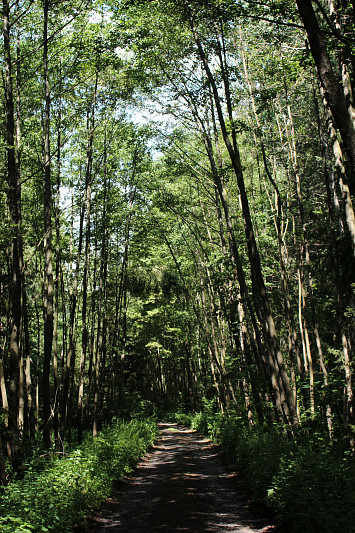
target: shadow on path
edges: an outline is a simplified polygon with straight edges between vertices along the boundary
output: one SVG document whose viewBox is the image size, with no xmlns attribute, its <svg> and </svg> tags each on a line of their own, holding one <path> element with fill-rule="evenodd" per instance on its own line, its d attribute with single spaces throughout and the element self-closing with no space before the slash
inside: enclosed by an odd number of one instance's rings
<svg viewBox="0 0 355 533">
<path fill-rule="evenodd" d="M 108 501 L 104 508 L 88 527 L 88 532 L 103 533 L 137 533 L 174 532 L 209 533 L 218 532 L 263 533 L 275 532 L 275 528 L 264 520 L 250 517 L 250 511 L 236 491 L 236 486 L 233 482 L 233 475 L 226 472 L 218 457 L 217 448 L 206 438 L 186 428 L 174 424 L 160 423 L 160 437 L 153 449 L 139 464 L 133 476 L 122 483 L 114 498 Z"/>
</svg>

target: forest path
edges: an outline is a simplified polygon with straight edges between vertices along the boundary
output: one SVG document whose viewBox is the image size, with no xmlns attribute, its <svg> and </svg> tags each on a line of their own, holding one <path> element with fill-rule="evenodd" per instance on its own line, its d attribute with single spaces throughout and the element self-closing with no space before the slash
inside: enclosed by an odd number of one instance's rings
<svg viewBox="0 0 355 533">
<path fill-rule="evenodd" d="M 220 461 L 217 447 L 206 438 L 189 429 L 175 424 L 159 423 L 160 436 L 153 448 L 142 460 L 131 477 L 123 481 L 113 499 L 108 501 L 88 527 L 87 533 L 112 533 L 121 532 L 128 533 L 185 532 L 198 533 L 227 532 L 250 533 L 267 533 L 276 531 L 275 527 L 269 524 L 263 519 L 254 517 L 244 497 L 240 494 L 232 474 L 227 472 Z"/>
</svg>

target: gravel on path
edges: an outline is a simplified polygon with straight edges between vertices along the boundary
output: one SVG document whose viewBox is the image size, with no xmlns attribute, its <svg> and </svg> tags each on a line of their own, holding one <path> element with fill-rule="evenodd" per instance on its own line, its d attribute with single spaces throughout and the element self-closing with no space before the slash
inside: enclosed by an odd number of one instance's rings
<svg viewBox="0 0 355 533">
<path fill-rule="evenodd" d="M 108 501 L 88 526 L 87 533 L 157 533 L 161 532 L 222 533 L 276 533 L 276 528 L 265 520 L 254 516 L 245 497 L 241 495 L 231 473 L 227 472 L 220 460 L 217 447 L 207 438 L 187 428 L 171 423 L 159 423 L 160 437 L 152 449 L 139 464 L 133 475 L 122 482 L 114 497 Z"/>
</svg>

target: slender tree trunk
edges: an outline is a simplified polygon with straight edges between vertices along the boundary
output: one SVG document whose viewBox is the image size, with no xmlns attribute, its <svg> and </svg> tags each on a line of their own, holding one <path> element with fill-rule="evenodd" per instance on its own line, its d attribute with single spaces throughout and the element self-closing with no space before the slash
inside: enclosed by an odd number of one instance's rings
<svg viewBox="0 0 355 533">
<path fill-rule="evenodd" d="M 28 401 L 27 418 L 30 422 L 31 400 L 31 393 L 30 372 L 27 368 L 30 363 L 30 346 L 28 326 L 27 303 L 27 299 L 25 283 L 25 277 L 23 265 L 23 247 L 21 221 L 22 206 L 21 205 L 21 187 L 20 164 L 21 136 L 21 129 L 20 125 L 21 111 L 20 85 L 21 81 L 20 76 L 21 71 L 20 48 L 20 35 L 19 22 L 18 20 L 16 32 L 16 57 L 17 61 L 16 68 L 16 163 L 18 178 L 19 218 L 19 262 L 21 277 L 21 329 L 20 333 L 21 343 L 20 349 L 18 403 L 19 407 L 18 414 L 18 426 L 21 438 L 23 436 L 25 424 L 25 383 L 26 381 L 27 397 Z M 17 0 L 16 5 L 16 16 L 19 16 L 19 2 Z M 26 361 L 26 373 L 24 367 Z"/>
<path fill-rule="evenodd" d="M 76 310 L 78 293 L 79 273 L 82 248 L 83 234 L 84 210 L 84 205 L 82 205 L 80 212 L 79 237 L 77 257 L 76 260 L 76 268 L 74 276 L 71 299 L 70 311 L 69 328 L 68 351 L 65 364 L 63 384 L 61 408 L 61 422 L 62 436 L 65 436 L 68 424 L 68 420 L 70 397 L 70 390 L 71 376 L 73 365 L 73 360 L 75 360 L 75 343 L 76 321 Z"/>
<path fill-rule="evenodd" d="M 52 427 L 51 397 L 50 392 L 50 371 L 52 355 L 53 331 L 53 295 L 54 291 L 53 280 L 52 249 L 52 202 L 51 179 L 50 154 L 50 108 L 51 102 L 48 72 L 48 22 L 49 0 L 44 0 L 43 54 L 43 68 L 45 99 L 44 130 L 44 175 L 43 179 L 44 215 L 44 327 L 44 348 L 43 371 L 43 441 L 46 448 L 50 448 L 52 441 L 51 427 Z"/>
<path fill-rule="evenodd" d="M 4 425 L 6 431 L 9 427 L 9 409 L 8 396 L 6 387 L 6 383 L 3 364 L 3 358 L 0 358 L 0 388 L 2 404 L 2 408 L 4 417 Z M 12 457 L 12 453 L 11 442 L 7 441 L 6 443 L 6 447 L 9 460 L 11 461 Z M 4 472 L 1 477 L 5 476 L 5 465 L 4 467 Z"/>
<path fill-rule="evenodd" d="M 103 207 L 101 231 L 102 239 L 101 257 L 100 276 L 100 284 L 102 287 L 102 322 L 100 340 L 101 362 L 101 379 L 102 383 L 106 383 L 107 369 L 106 370 L 107 356 L 107 279 L 108 257 L 107 219 L 107 205 L 110 194 L 110 180 L 108 175 L 107 158 L 107 147 L 106 130 L 105 133 L 104 158 L 103 167 L 104 165 L 103 201 Z M 104 403 L 105 394 L 101 394 L 101 403 Z M 109 387 L 104 391 L 108 400 Z M 108 405 L 106 400 L 105 404 Z"/>
<path fill-rule="evenodd" d="M 123 262 L 122 269 L 122 304 L 120 320 L 121 322 L 121 361 L 124 361 L 125 356 L 127 329 L 127 306 L 128 298 L 127 300 L 128 282 L 128 262 L 129 258 L 130 236 L 132 217 L 132 209 L 136 191 L 135 187 L 129 186 L 128 195 L 128 201 L 129 211 L 125 227 L 125 241 Z M 130 181 L 133 183 L 135 168 L 135 156 L 133 162 L 133 173 Z"/>
<path fill-rule="evenodd" d="M 19 396 L 20 364 L 22 370 L 21 341 L 20 337 L 22 318 L 22 284 L 20 264 L 21 260 L 20 246 L 21 234 L 21 215 L 20 211 L 21 205 L 18 170 L 16 162 L 15 147 L 15 130 L 12 73 L 11 68 L 12 64 L 10 42 L 10 10 L 8 0 L 3 0 L 3 29 L 5 64 L 5 95 L 6 117 L 6 141 L 8 188 L 8 201 L 10 212 L 12 240 L 11 244 L 10 261 L 11 275 L 10 298 L 10 338 L 9 349 L 10 353 L 9 370 L 9 393 L 8 397 L 9 409 L 9 428 L 11 436 L 11 444 L 13 454 L 18 446 L 17 437 L 19 416 Z M 21 383 L 23 383 L 22 376 L 21 372 Z M 20 397 L 24 396 L 21 392 Z"/>
<path fill-rule="evenodd" d="M 122 368 L 121 363 L 122 361 L 119 352 L 119 348 L 117 345 L 117 341 L 120 337 L 121 332 L 120 330 L 121 326 L 120 319 L 122 311 L 123 299 L 124 280 L 126 267 L 125 262 L 126 253 L 124 253 L 119 276 L 117 276 L 115 286 L 115 317 L 113 330 L 109 344 L 111 347 L 112 373 L 111 384 L 111 398 L 113 402 L 115 392 L 118 388 L 119 394 L 122 387 Z M 118 251 L 119 242 L 117 242 L 117 264 L 119 256 Z"/>
<path fill-rule="evenodd" d="M 92 177 L 92 163 L 93 151 L 94 129 L 94 123 L 97 87 L 98 81 L 98 75 L 96 75 L 93 103 L 90 120 L 88 126 L 87 164 L 86 177 L 86 221 L 85 244 L 85 258 L 83 278 L 83 292 L 82 315 L 82 341 L 79 376 L 78 393 L 78 410 L 77 417 L 79 442 L 82 442 L 82 417 L 84 389 L 84 375 L 86 358 L 88 343 L 87 304 L 89 277 L 90 256 L 91 246 L 91 199 Z"/>
<path fill-rule="evenodd" d="M 71 261 L 70 261 L 68 277 L 73 279 L 69 291 L 69 317 L 68 346 L 66 358 L 63 351 L 62 370 L 62 383 L 63 381 L 61 396 L 61 425 L 62 439 L 66 434 L 68 422 L 70 395 L 71 372 L 72 368 L 72 361 L 75 355 L 76 312 L 78 289 L 80 265 L 82 249 L 83 235 L 85 191 L 80 200 L 79 227 L 78 246 L 75 264 L 75 271 L 72 277 L 73 260 L 74 234 L 74 210 L 73 206 L 74 198 L 74 193 L 72 188 L 72 204 L 71 227 L 70 252 Z M 81 180 L 81 167 L 80 169 L 80 182 Z"/>
<path fill-rule="evenodd" d="M 242 56 L 244 72 L 247 83 L 249 95 L 251 102 L 256 123 L 265 171 L 268 178 L 275 191 L 276 197 L 276 206 L 275 210 L 265 183 L 265 188 L 268 195 L 271 208 L 273 212 L 279 248 L 280 269 L 284 299 L 285 314 L 287 323 L 289 342 L 289 353 L 290 359 L 295 365 L 302 376 L 303 369 L 300 357 L 296 329 L 294 323 L 289 287 L 288 278 L 284 261 L 284 248 L 281 228 L 282 202 L 280 191 L 270 171 L 267 161 L 261 125 L 258 116 L 254 99 L 245 56 L 243 47 L 241 51 Z M 243 46 L 241 28 L 239 28 L 240 41 Z M 295 382 L 293 385 L 294 392 L 294 398 L 296 398 Z"/>
<path fill-rule="evenodd" d="M 95 382 L 94 370 L 95 342 L 96 304 L 97 270 L 98 255 L 97 244 L 97 232 L 95 232 L 94 253 L 91 295 L 91 308 L 90 312 L 91 316 L 89 353 L 88 376 L 87 394 L 84 396 L 83 407 L 84 419 L 89 417 L 92 421 L 92 405 L 90 402 L 93 396 L 93 390 Z M 97 217 L 96 215 L 95 226 L 97 228 Z M 91 412 L 87 412 L 89 408 Z"/>
<path fill-rule="evenodd" d="M 354 420 L 355 416 L 354 395 L 352 383 L 352 374 L 350 354 L 349 344 L 350 344 L 345 333 L 346 332 L 342 332 L 342 343 L 344 363 L 345 377 L 345 391 L 344 414 L 344 418 L 346 422 L 352 424 Z"/>
<path fill-rule="evenodd" d="M 95 356 L 94 369 L 94 391 L 93 414 L 93 424 L 92 431 L 93 437 L 97 436 L 99 429 L 99 399 L 100 377 L 100 353 L 98 343 L 99 345 L 99 339 L 100 331 L 98 331 L 97 336 Z M 101 305 L 101 301 L 99 299 L 99 310 Z M 101 318 L 99 313 L 99 319 Z"/>
<path fill-rule="evenodd" d="M 256 241 L 246 192 L 238 147 L 236 141 L 235 132 L 232 128 L 232 143 L 229 137 L 216 84 L 210 68 L 196 28 L 194 20 L 187 0 L 184 0 L 190 22 L 191 28 L 203 66 L 212 89 L 222 134 L 237 180 L 242 206 L 245 233 L 251 270 L 253 290 L 256 305 L 261 311 L 260 317 L 263 328 L 265 340 L 267 342 L 270 353 L 270 363 L 272 360 L 275 371 L 275 378 L 278 382 L 281 395 L 281 399 L 279 403 L 279 410 L 283 415 L 284 420 L 294 425 L 298 424 L 297 411 L 280 347 L 263 277 L 259 253 Z M 229 118 L 232 122 L 228 75 L 226 71 L 226 64 L 221 64 L 225 88 Z"/>
<path fill-rule="evenodd" d="M 53 375 L 54 397 L 54 404 L 53 408 L 54 414 L 53 418 L 54 438 L 57 446 L 59 442 L 59 418 L 58 414 L 59 408 L 60 387 L 58 375 L 58 328 L 59 312 L 60 272 L 61 257 L 60 250 L 60 200 L 61 178 L 61 139 L 62 115 L 61 81 L 60 82 L 60 95 L 58 105 L 58 118 L 57 141 L 57 184 L 55 213 L 56 247 L 55 251 L 56 255 L 54 289 L 54 315 L 53 338 Z M 59 74 L 61 80 L 61 67 Z"/>
<path fill-rule="evenodd" d="M 40 313 L 39 308 L 36 297 L 34 303 L 35 307 L 36 321 L 37 341 L 36 346 L 36 355 L 35 374 L 36 378 L 35 395 L 35 433 L 38 429 L 39 419 L 39 384 L 40 378 L 39 365 L 41 349 L 41 332 Z M 35 270 L 38 277 L 39 275 L 38 262 L 36 256 L 36 266 Z"/>
</svg>

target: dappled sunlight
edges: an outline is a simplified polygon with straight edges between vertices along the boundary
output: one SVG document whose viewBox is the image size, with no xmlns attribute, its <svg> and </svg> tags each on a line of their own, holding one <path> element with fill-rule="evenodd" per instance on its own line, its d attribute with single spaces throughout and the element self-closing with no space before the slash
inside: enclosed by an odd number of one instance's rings
<svg viewBox="0 0 355 533">
<path fill-rule="evenodd" d="M 273 527 L 265 524 L 264 520 L 253 518 L 248 514 L 247 504 L 236 491 L 236 487 L 233 483 L 233 475 L 226 472 L 219 460 L 216 446 L 207 439 L 190 430 L 175 424 L 161 424 L 159 440 L 136 468 L 134 475 L 122 483 L 114 500 L 109 501 L 105 507 L 103 516 L 97 517 L 95 532 L 102 533 L 110 531 L 131 533 L 178 532 L 182 531 L 211 533 L 215 532 L 266 533 L 273 531 Z"/>
</svg>

